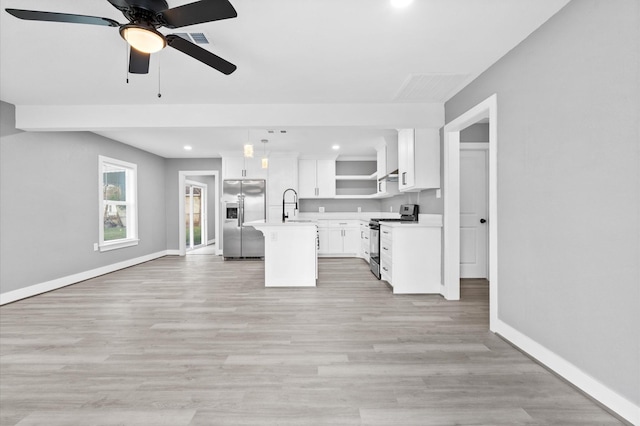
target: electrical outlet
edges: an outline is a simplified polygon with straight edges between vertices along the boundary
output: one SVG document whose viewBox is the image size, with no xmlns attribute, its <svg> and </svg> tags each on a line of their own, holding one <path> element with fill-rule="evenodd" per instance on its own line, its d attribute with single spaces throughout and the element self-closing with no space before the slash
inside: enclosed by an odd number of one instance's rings
<svg viewBox="0 0 640 426">
<path fill-rule="evenodd" d="M 361 213 L 362 210 L 361 207 L 357 207 L 357 212 L 360 213 Z"/>
<path fill-rule="evenodd" d="M 388 211 L 393 212 L 393 208 L 394 207 L 390 206 L 390 210 Z"/>
<path fill-rule="evenodd" d="M 319 213 L 323 213 L 325 212 L 325 208 L 323 207 L 319 207 Z"/>
<path fill-rule="evenodd" d="M 98 251 L 99 249 L 98 243 L 94 243 L 93 247 L 94 251 Z"/>
<path fill-rule="evenodd" d="M 436 189 L 436 198 L 441 198 L 442 194 L 441 193 L 441 189 Z"/>
</svg>

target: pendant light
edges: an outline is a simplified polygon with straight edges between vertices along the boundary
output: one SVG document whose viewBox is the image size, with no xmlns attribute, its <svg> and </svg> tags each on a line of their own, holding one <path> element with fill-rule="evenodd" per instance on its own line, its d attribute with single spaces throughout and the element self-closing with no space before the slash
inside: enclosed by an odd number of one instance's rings
<svg viewBox="0 0 640 426">
<path fill-rule="evenodd" d="M 250 142 L 250 138 L 249 131 L 247 131 L 247 142 L 244 146 L 243 152 L 245 158 L 253 158 L 253 145 L 248 142 Z"/>
<path fill-rule="evenodd" d="M 266 143 L 268 143 L 268 140 L 266 139 L 262 139 L 261 141 L 263 144 L 263 156 L 261 161 L 261 165 L 263 169 L 267 169 L 268 167 L 268 158 L 266 154 Z"/>
</svg>

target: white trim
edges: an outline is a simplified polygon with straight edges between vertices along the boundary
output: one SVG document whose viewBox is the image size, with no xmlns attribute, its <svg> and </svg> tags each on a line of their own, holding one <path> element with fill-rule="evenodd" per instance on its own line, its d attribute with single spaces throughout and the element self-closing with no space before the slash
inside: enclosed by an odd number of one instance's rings
<svg viewBox="0 0 640 426">
<path fill-rule="evenodd" d="M 170 250 L 166 250 L 167 257 L 168 256 L 179 256 L 181 255 L 180 250 L 177 250 L 174 249 Z"/>
<path fill-rule="evenodd" d="M 490 148 L 490 143 L 488 142 L 461 142 L 460 145 L 460 150 L 489 150 Z"/>
<path fill-rule="evenodd" d="M 444 126 L 444 180 L 443 184 L 444 198 L 443 255 L 444 259 L 443 284 L 442 295 L 449 300 L 459 300 L 460 294 L 460 155 L 461 145 L 467 145 L 460 143 L 460 131 L 469 126 L 483 119 L 489 118 L 489 259 L 490 293 L 490 330 L 494 331 L 494 325 L 497 321 L 498 305 L 498 253 L 497 244 L 498 240 L 497 185 L 497 95 L 494 94 L 479 104 Z"/>
<path fill-rule="evenodd" d="M 162 257 L 168 254 L 165 250 L 158 252 L 109 265 L 44 282 L 19 289 L 0 294 L 0 305 L 2 305 L 57 289 L 119 270 Z"/>
<path fill-rule="evenodd" d="M 178 184 L 179 188 L 178 205 L 179 216 L 177 225 L 179 230 L 179 247 L 178 251 L 180 256 L 186 256 L 186 247 L 185 238 L 186 234 L 184 229 L 185 217 L 184 200 L 186 195 L 184 191 L 186 176 L 214 176 L 215 182 L 214 188 L 215 206 L 215 231 L 216 239 L 219 234 L 219 225 L 220 221 L 219 208 L 219 204 L 220 197 L 219 190 L 221 183 L 219 179 L 219 171 L 215 170 L 203 170 L 198 171 L 178 171 Z M 216 247 L 216 254 L 220 255 L 221 251 L 219 247 Z M 170 250 L 168 251 L 172 252 L 175 250 Z"/>
<path fill-rule="evenodd" d="M 98 199 L 99 203 L 98 214 L 98 227 L 99 233 L 98 243 L 99 251 L 102 252 L 138 245 L 139 241 L 138 236 L 138 228 L 137 179 L 137 164 L 100 155 L 98 155 Z M 126 169 L 126 183 L 127 193 L 125 202 L 117 203 L 127 206 L 127 238 L 120 239 L 116 240 L 104 241 L 104 217 L 105 203 L 103 191 L 104 173 L 104 167 L 106 164 L 121 167 Z"/>
<path fill-rule="evenodd" d="M 523 351 L 534 358 L 540 363 L 546 366 L 615 413 L 633 424 L 640 424 L 640 407 L 617 393 L 569 362 L 527 336 L 498 319 L 494 324 L 494 332 L 498 334 Z"/>
<path fill-rule="evenodd" d="M 207 245 L 211 245 L 216 243 L 216 239 L 214 238 L 215 239 L 211 239 L 207 241 Z"/>
<path fill-rule="evenodd" d="M 134 246 L 138 244 L 140 240 L 136 238 L 134 239 L 125 239 L 106 242 L 99 246 L 99 251 L 104 252 L 122 248 Z"/>
</svg>

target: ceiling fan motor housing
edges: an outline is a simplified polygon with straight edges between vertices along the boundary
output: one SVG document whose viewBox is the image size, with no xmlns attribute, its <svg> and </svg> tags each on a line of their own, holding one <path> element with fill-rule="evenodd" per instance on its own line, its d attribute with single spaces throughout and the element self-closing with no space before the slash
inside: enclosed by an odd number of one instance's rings
<svg viewBox="0 0 640 426">
<path fill-rule="evenodd" d="M 130 7 L 118 7 L 124 15 L 131 23 L 143 26 L 151 26 L 155 28 L 166 25 L 166 23 L 160 14 L 160 12 L 168 9 L 168 3 L 164 0 L 132 0 L 128 2 Z"/>
</svg>

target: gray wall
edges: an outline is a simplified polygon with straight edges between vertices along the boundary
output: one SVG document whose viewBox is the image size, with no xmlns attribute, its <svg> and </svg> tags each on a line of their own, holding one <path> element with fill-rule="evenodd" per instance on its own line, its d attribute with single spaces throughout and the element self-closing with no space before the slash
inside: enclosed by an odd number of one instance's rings
<svg viewBox="0 0 640 426">
<path fill-rule="evenodd" d="M 464 129 L 460 133 L 460 142 L 489 142 L 489 123 L 476 123 Z"/>
<path fill-rule="evenodd" d="M 581 0 L 572 2 L 446 104 L 446 122 L 450 121 L 496 92 L 498 107 L 499 313 L 500 319 L 636 404 L 640 403 L 639 369 L 640 303 L 640 144 L 638 121 L 640 116 L 639 59 L 640 22 L 639 1 Z"/>
<path fill-rule="evenodd" d="M 221 177 L 222 161 L 219 157 L 211 159 L 165 159 L 164 181 L 166 196 L 165 194 L 166 224 L 166 238 L 168 250 L 179 250 L 179 213 L 178 206 L 179 190 L 178 186 L 179 182 L 179 171 L 219 171 L 218 177 Z M 218 184 L 219 193 L 222 194 L 221 178 Z"/>
<path fill-rule="evenodd" d="M 15 129 L 15 107 L 0 101 L 0 227 L 2 234 L 0 241 L 0 293 L 7 292 L 138 257 L 166 250 L 164 183 L 164 160 L 160 157 L 91 133 L 83 132 L 23 132 Z M 98 242 L 98 154 L 134 163 L 138 165 L 139 245 L 101 253 L 93 250 L 93 244 Z"/>
</svg>

